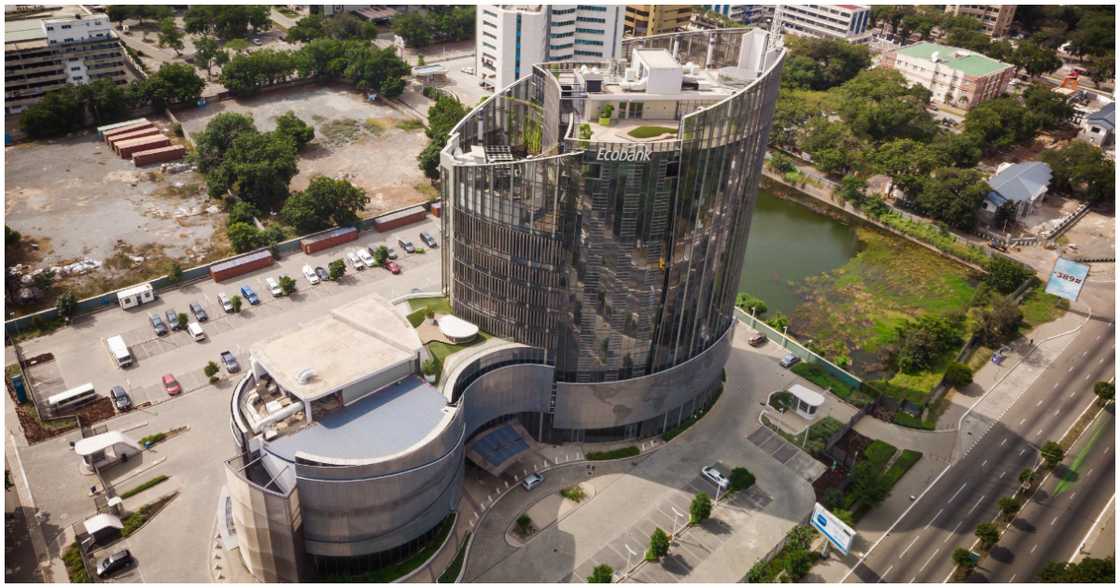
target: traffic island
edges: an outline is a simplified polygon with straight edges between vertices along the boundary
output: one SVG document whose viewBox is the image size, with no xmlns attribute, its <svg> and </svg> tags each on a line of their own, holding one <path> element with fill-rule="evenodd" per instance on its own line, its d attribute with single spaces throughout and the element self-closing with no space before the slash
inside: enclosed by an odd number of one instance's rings
<svg viewBox="0 0 1120 588">
<path fill-rule="evenodd" d="M 506 533 L 506 540 L 511 546 L 519 548 L 523 546 L 539 533 L 560 521 L 591 500 L 597 493 L 596 485 L 592 480 L 561 489 L 558 493 L 549 494 L 533 504 L 511 524 Z M 524 525 L 526 518 L 529 522 Z"/>
</svg>

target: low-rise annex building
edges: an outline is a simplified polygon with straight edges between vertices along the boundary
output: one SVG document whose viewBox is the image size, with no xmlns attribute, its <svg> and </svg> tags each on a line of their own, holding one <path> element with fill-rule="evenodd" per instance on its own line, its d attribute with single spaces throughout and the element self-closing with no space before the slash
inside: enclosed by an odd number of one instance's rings
<svg viewBox="0 0 1120 588">
<path fill-rule="evenodd" d="M 1001 96 L 1014 76 L 1015 66 L 995 60 L 973 51 L 927 42 L 923 42 L 884 52 L 879 66 L 898 71 L 909 83 L 921 85 L 931 91 L 933 101 L 964 110 L 969 110 L 984 101 Z"/>
</svg>

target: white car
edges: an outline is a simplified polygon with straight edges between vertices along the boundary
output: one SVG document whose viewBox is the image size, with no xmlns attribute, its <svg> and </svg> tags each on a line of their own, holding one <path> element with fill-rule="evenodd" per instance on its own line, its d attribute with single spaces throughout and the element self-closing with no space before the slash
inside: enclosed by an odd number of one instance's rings
<svg viewBox="0 0 1120 588">
<path fill-rule="evenodd" d="M 320 280 L 314 269 L 309 265 L 304 265 L 302 268 L 302 272 L 311 285 L 318 285 L 320 282 Z"/>
<path fill-rule="evenodd" d="M 522 482 L 522 486 L 526 491 L 530 491 L 541 484 L 544 480 L 543 476 L 537 473 L 533 473 L 528 475 Z"/>
<path fill-rule="evenodd" d="M 220 292 L 217 296 L 219 302 L 225 312 L 229 313 L 233 311 L 233 307 L 231 299 L 224 292 Z"/>
<path fill-rule="evenodd" d="M 368 251 L 364 249 L 358 249 L 355 253 L 362 263 L 367 267 L 371 268 L 375 267 L 376 263 L 374 258 Z"/>
<path fill-rule="evenodd" d="M 725 491 L 728 489 L 730 482 L 728 478 L 727 478 L 713 466 L 707 466 L 702 468 L 701 472 L 703 476 L 718 486 L 721 490 Z"/>
<path fill-rule="evenodd" d="M 352 250 L 347 252 L 346 256 L 352 266 L 357 270 L 364 270 L 367 266 L 367 265 L 362 258 L 359 251 Z"/>
<path fill-rule="evenodd" d="M 271 294 L 275 297 L 279 297 L 283 295 L 283 292 L 281 288 L 277 279 L 271 277 L 267 277 L 265 281 L 268 288 Z"/>
</svg>

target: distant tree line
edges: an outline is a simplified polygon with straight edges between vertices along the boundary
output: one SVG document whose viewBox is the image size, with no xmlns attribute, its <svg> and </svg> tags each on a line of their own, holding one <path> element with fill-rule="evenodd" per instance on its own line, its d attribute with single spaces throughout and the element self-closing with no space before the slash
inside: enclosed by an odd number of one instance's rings
<svg viewBox="0 0 1120 588">
<path fill-rule="evenodd" d="M 359 89 L 376 91 L 389 98 L 401 95 L 405 86 L 404 79 L 410 72 L 409 66 L 397 56 L 392 48 L 381 49 L 361 40 L 340 40 L 320 37 L 311 41 L 298 50 L 286 51 L 266 49 L 234 56 L 221 69 L 220 82 L 236 95 L 251 95 L 266 86 L 282 82 L 297 76 L 301 78 L 314 78 L 324 81 L 342 81 L 350 83 Z"/>
<path fill-rule="evenodd" d="M 392 20 L 392 31 L 403 38 L 409 47 L 420 48 L 436 43 L 460 41 L 472 39 L 475 33 L 476 19 L 474 6 L 434 6 L 426 10 L 412 10 L 398 14 Z"/>
</svg>

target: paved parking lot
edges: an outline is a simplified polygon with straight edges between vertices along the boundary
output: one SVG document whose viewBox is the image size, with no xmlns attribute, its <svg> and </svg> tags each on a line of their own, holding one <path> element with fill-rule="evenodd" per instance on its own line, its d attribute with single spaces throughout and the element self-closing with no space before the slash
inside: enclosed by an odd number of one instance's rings
<svg viewBox="0 0 1120 588">
<path fill-rule="evenodd" d="M 217 386 L 210 385 L 201 371 L 207 361 L 219 362 L 218 352 L 231 349 L 245 369 L 251 345 L 295 325 L 315 320 L 328 310 L 373 293 L 389 299 L 414 291 L 431 291 L 440 289 L 439 251 L 410 255 L 400 252 L 401 276 L 377 269 L 349 273 L 341 282 L 310 286 L 298 271 L 302 264 L 325 265 L 353 246 L 395 242 L 400 235 L 414 240 L 421 229 L 439 236 L 438 219 L 431 219 L 390 233 L 365 232 L 358 241 L 308 256 L 301 253 L 289 255 L 275 265 L 221 285 L 208 280 L 163 293 L 157 301 L 127 312 L 116 307 L 81 319 L 72 326 L 22 345 L 28 357 L 50 352 L 56 358 L 32 378 L 63 390 L 90 381 L 102 395 L 114 384 L 126 385 L 139 408 L 101 423 L 111 430 L 122 430 L 135 439 L 185 426 L 184 432 L 104 473 L 121 492 L 163 473 L 169 480 L 125 501 L 126 508 L 135 509 L 175 489 L 181 494 L 137 534 L 113 547 L 129 547 L 140 562 L 139 568 L 119 580 L 210 582 L 211 544 L 219 491 L 224 483 L 224 461 L 235 453 L 229 429 L 229 396 L 236 380 L 225 374 Z M 70 443 L 81 436 L 77 431 L 20 450 L 35 503 L 44 516 L 42 529 L 55 557 L 61 551 L 69 525 L 86 519 L 96 510 L 89 489 L 97 479 L 81 473 Z M 197 344 L 180 331 L 158 339 L 147 324 L 147 313 L 173 309 L 184 312 L 191 301 L 201 301 L 211 318 L 204 326 L 209 338 Z M 223 314 L 215 304 L 218 291 L 232 292 L 243 283 L 252 284 L 262 298 L 259 306 L 244 305 L 240 316 Z M 122 333 L 138 358 L 133 368 L 117 369 L 104 344 L 105 338 Z M 263 286 L 264 277 L 286 273 L 297 280 L 298 294 L 274 300 Z M 159 377 L 172 372 L 184 387 L 183 394 L 170 399 L 162 390 Z"/>
<path fill-rule="evenodd" d="M 748 437 L 750 441 L 795 473 L 810 482 L 815 481 L 827 469 L 825 465 L 790 443 L 765 426 L 759 426 L 757 430 Z"/>
</svg>

